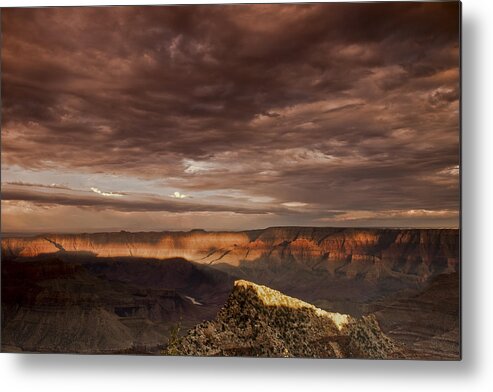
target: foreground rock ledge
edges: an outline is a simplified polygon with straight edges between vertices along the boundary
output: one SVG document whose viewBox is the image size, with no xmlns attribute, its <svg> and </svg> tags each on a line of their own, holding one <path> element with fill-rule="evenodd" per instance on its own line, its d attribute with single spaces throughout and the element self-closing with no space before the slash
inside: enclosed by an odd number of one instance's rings
<svg viewBox="0 0 493 392">
<path fill-rule="evenodd" d="M 365 358 L 382 359 L 402 357 L 402 353 L 394 343 L 381 330 L 374 316 L 365 316 L 359 319 L 344 314 L 327 312 L 301 300 L 287 296 L 273 289 L 243 280 L 237 280 L 225 306 L 219 312 L 215 320 L 202 323 L 189 330 L 186 336 L 180 339 L 171 339 L 164 354 L 170 355 L 219 356 L 286 357 L 340 358 Z"/>
</svg>

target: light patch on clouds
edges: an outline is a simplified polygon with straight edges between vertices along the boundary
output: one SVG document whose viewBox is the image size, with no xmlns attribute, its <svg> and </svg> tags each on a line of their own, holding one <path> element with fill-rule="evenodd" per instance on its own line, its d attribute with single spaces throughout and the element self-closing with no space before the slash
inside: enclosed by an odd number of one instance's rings
<svg viewBox="0 0 493 392">
<path fill-rule="evenodd" d="M 460 169 L 458 165 L 451 167 L 449 167 L 438 172 L 438 174 L 442 174 L 454 176 L 458 176 L 459 174 Z"/>
<path fill-rule="evenodd" d="M 123 194 L 111 192 L 105 192 L 100 190 L 100 189 L 93 187 L 91 187 L 91 191 L 92 191 L 103 196 L 110 197 L 122 197 L 123 195 Z"/>
<path fill-rule="evenodd" d="M 276 114 L 275 116 L 263 113 L 257 114 L 254 118 L 251 123 L 255 126 L 272 124 L 278 122 L 280 117 L 284 121 L 294 120 L 299 121 L 299 119 L 318 117 L 322 114 L 332 112 L 353 105 L 359 105 L 364 104 L 364 100 L 359 98 L 353 99 L 341 98 L 337 99 L 323 100 L 312 102 L 298 104 L 285 107 L 276 107 L 272 109 L 272 112 Z M 300 125 L 307 124 L 307 122 L 304 122 Z"/>
<path fill-rule="evenodd" d="M 299 208 L 304 207 L 308 205 L 307 203 L 299 202 L 286 202 L 281 204 L 284 206 L 290 208 Z"/>
<path fill-rule="evenodd" d="M 178 199 L 183 199 L 189 197 L 189 195 L 186 195 L 181 193 L 177 191 L 174 192 L 174 193 L 170 195 L 170 197 Z"/>
<path fill-rule="evenodd" d="M 446 216 L 451 214 L 452 212 L 448 210 L 432 210 L 421 209 L 417 210 L 409 210 L 405 212 L 407 215 L 416 216 Z"/>
<path fill-rule="evenodd" d="M 275 200 L 273 197 L 267 196 L 250 196 L 249 195 L 248 200 L 254 203 L 270 203 L 274 201 Z"/>
<path fill-rule="evenodd" d="M 331 155 L 325 153 L 316 149 L 298 148 L 289 148 L 291 149 L 279 150 L 277 152 L 280 160 L 284 159 L 283 163 L 290 165 L 305 164 L 310 165 L 322 164 L 337 160 L 337 158 Z"/>
<path fill-rule="evenodd" d="M 202 161 L 197 161 L 189 159 L 184 159 L 183 163 L 186 167 L 184 171 L 189 174 L 193 174 L 201 172 L 208 171 L 214 168 L 214 164 L 212 162 Z"/>
<path fill-rule="evenodd" d="M 416 131 L 412 129 L 408 128 L 400 128 L 393 130 L 390 134 L 392 137 L 398 140 L 406 141 L 413 140 L 416 136 Z"/>
<path fill-rule="evenodd" d="M 10 182 L 5 182 L 6 185 L 20 186 L 31 187 L 49 188 L 58 189 L 62 189 L 69 190 L 70 188 L 66 186 L 59 184 L 53 183 L 48 185 L 44 184 L 33 183 L 29 183 L 21 181 L 14 181 Z"/>
<path fill-rule="evenodd" d="M 459 185 L 459 178 L 460 168 L 458 164 L 454 166 L 450 166 L 440 170 L 428 175 L 423 176 L 423 180 L 445 187 L 448 187 L 452 189 L 457 189 Z"/>
<path fill-rule="evenodd" d="M 345 222 L 349 221 L 376 220 L 392 218 L 422 218 L 426 217 L 445 218 L 456 218 L 459 211 L 446 209 L 437 210 L 421 209 L 411 209 L 409 210 L 392 210 L 370 211 L 366 210 L 358 211 L 331 211 L 333 215 L 316 219 L 320 222 L 330 222 L 341 221 Z"/>
</svg>

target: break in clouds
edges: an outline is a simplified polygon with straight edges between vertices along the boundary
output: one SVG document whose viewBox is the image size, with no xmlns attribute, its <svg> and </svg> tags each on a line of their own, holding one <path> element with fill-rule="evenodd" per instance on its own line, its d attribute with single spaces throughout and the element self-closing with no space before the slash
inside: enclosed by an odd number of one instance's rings
<svg viewBox="0 0 493 392">
<path fill-rule="evenodd" d="M 2 9 L 2 231 L 9 232 L 192 229 L 244 229 L 277 225 L 457 227 L 459 200 L 459 4 L 455 2 L 436 3 L 405 3 L 195 6 Z"/>
</svg>

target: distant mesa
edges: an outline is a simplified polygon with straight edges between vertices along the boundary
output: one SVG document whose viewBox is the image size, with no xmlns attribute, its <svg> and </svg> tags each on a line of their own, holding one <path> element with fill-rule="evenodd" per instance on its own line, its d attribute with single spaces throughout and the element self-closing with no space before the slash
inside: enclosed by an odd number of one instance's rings
<svg viewBox="0 0 493 392">
<path fill-rule="evenodd" d="M 272 227 L 267 229 L 235 232 L 209 232 L 198 229 L 187 232 L 144 232 L 134 233 L 125 231 L 108 233 L 78 234 L 55 234 L 48 236 L 2 238 L 2 255 L 10 257 L 33 257 L 43 254 L 58 252 L 62 249 L 67 252 L 92 252 L 100 257 L 134 257 L 164 259 L 179 257 L 201 264 L 214 266 L 230 272 L 229 267 L 241 267 L 242 272 L 253 269 L 277 273 L 281 267 L 284 272 L 294 268 L 306 271 L 322 271 L 330 275 L 373 282 L 388 278 L 417 284 L 441 273 L 457 271 L 459 259 L 459 231 L 455 229 L 376 229 L 305 227 Z"/>
</svg>

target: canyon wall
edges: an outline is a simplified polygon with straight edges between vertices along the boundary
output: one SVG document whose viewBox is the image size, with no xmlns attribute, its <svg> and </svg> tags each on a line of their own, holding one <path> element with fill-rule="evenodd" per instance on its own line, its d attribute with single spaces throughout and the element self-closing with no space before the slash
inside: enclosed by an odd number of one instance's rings
<svg viewBox="0 0 493 392">
<path fill-rule="evenodd" d="M 2 255 L 9 257 L 32 257 L 47 253 L 65 252 L 70 253 L 90 253 L 99 257 L 133 257 L 162 259 L 180 257 L 197 263 L 218 266 L 265 269 L 294 267 L 309 271 L 323 270 L 332 275 L 343 275 L 350 278 L 364 277 L 368 280 L 376 280 L 384 276 L 422 280 L 439 273 L 456 271 L 459 258 L 459 229 L 382 229 L 274 227 L 261 230 L 234 232 L 209 232 L 198 230 L 187 232 L 141 232 L 137 233 L 123 232 L 62 235 L 58 234 L 42 235 L 30 238 L 6 238 L 2 240 Z"/>
</svg>

